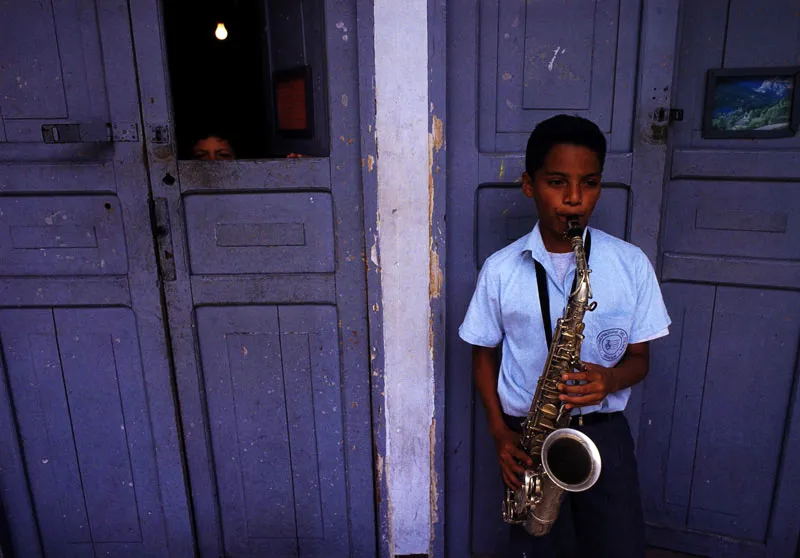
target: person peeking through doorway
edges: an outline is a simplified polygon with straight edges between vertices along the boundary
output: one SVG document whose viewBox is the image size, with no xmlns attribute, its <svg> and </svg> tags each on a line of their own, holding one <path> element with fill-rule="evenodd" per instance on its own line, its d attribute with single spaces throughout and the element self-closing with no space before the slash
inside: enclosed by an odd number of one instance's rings
<svg viewBox="0 0 800 558">
<path fill-rule="evenodd" d="M 199 135 L 194 143 L 192 147 L 192 158 L 197 160 L 212 161 L 224 161 L 236 159 L 236 153 L 230 139 L 227 135 L 219 133 L 215 131 Z"/>
</svg>

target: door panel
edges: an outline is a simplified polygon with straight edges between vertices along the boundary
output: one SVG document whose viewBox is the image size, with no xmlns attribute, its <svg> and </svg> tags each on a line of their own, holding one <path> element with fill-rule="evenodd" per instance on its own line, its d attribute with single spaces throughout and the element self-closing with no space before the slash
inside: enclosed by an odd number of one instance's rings
<svg viewBox="0 0 800 558">
<path fill-rule="evenodd" d="M 206 372 L 208 411 L 222 505 L 222 520 L 225 539 L 233 541 L 229 550 L 235 555 L 343 555 L 347 554 L 346 499 L 343 450 L 341 446 L 342 402 L 339 368 L 329 356 L 337 353 L 336 312 L 333 306 L 254 306 L 238 308 L 199 307 L 197 315 L 203 367 Z"/>
<path fill-rule="evenodd" d="M 543 0 L 523 2 L 480 1 L 479 23 L 480 29 L 480 150 L 484 152 L 521 151 L 535 123 L 558 113 L 569 112 L 593 119 L 612 140 L 613 148 L 625 146 L 630 134 L 637 46 L 639 2 L 628 0 L 605 2 L 583 0 L 579 3 L 555 4 Z"/>
<path fill-rule="evenodd" d="M 4 18 L 0 41 L 0 49 L 9 56 L 0 86 L 3 103 L 2 115 L 8 142 L 42 142 L 42 124 L 77 123 L 77 142 L 107 141 L 111 131 L 109 115 L 110 106 L 105 93 L 107 75 L 102 53 L 102 41 L 99 26 L 118 14 L 97 11 L 95 2 L 40 2 L 26 0 L 19 2 L 4 2 L 3 8 Z M 137 120 L 132 118 L 126 124 L 132 124 Z"/>
<path fill-rule="evenodd" d="M 65 198 L 41 197 L 7 197 L 0 199 L 0 256 L 4 263 L 3 273 L 10 276 L 29 275 L 67 276 L 88 275 L 126 275 L 128 262 L 119 200 L 114 194 L 102 196 L 70 196 Z"/>
<path fill-rule="evenodd" d="M 199 550 L 201 556 L 373 556 L 376 551 L 366 290 L 364 267 L 365 247 L 360 143 L 359 78 L 355 35 L 343 40 L 343 29 L 356 29 L 355 2 L 324 2 L 324 13 L 312 2 L 274 4 L 285 26 L 269 43 L 290 37 L 285 46 L 293 62 L 311 65 L 312 76 L 330 76 L 326 90 L 315 90 L 313 102 L 326 104 L 324 129 L 314 139 L 333 137 L 331 145 L 317 146 L 331 157 L 218 161 L 176 160 L 177 146 L 171 142 L 147 144 L 156 203 L 165 208 L 165 231 L 158 257 L 174 264 L 174 279 L 164 284 Z M 160 47 L 161 24 L 158 1 L 146 1 L 133 6 L 139 84 L 142 97 L 155 100 L 143 107 L 148 126 L 163 125 L 180 138 L 173 115 L 180 109 L 171 105 L 165 52 Z M 317 10 L 305 23 L 296 17 L 304 10 Z M 300 32 L 313 25 L 320 25 L 321 34 Z M 307 140 L 288 143 L 302 149 Z"/>
<path fill-rule="evenodd" d="M 682 1 L 675 107 L 684 109 L 684 120 L 673 124 L 672 163 L 666 185 L 662 277 L 668 308 L 676 323 L 672 336 L 656 348 L 646 389 L 639 443 L 645 506 L 651 540 L 661 546 L 712 557 L 791 556 L 797 549 L 800 521 L 794 511 L 800 501 L 800 487 L 791 474 L 800 460 L 798 386 L 800 333 L 795 318 L 800 302 L 800 254 L 797 247 L 798 177 L 791 162 L 800 155 L 800 137 L 749 140 L 703 139 L 701 131 L 707 69 L 780 66 L 800 63 L 797 47 L 800 30 L 794 2 L 777 1 L 767 10 L 756 0 L 716 0 L 702 5 Z"/>
<path fill-rule="evenodd" d="M 3 12 L 7 17 L 0 40 L 1 51 L 9 54 L 0 92 L 3 96 L 3 116 L 8 119 L 37 117 L 42 118 L 67 118 L 66 96 L 62 76 L 62 69 L 59 57 L 59 47 L 56 35 L 56 23 L 51 2 L 3 2 Z M 36 53 L 37 64 L 29 64 L 27 53 Z M 70 22 L 61 20 L 62 25 Z"/>
<path fill-rule="evenodd" d="M 190 265 L 193 273 L 198 275 L 213 274 L 309 272 L 334 272 L 334 258 L 332 208 L 331 195 L 324 193 L 272 193 L 268 194 L 251 194 L 186 196 L 185 203 Z"/>
<path fill-rule="evenodd" d="M 691 491 L 694 445 L 702 408 L 703 383 L 707 361 L 716 290 L 711 286 L 670 284 L 661 288 L 672 319 L 670 334 L 663 343 L 653 346 L 651 363 L 653 370 L 644 386 L 645 417 L 657 416 L 658 420 L 648 419 L 642 427 L 638 451 L 640 462 L 647 463 L 647 456 L 654 452 L 663 452 L 663 440 L 668 440 L 669 453 L 661 455 L 658 475 L 641 474 L 644 508 L 648 511 L 657 507 L 671 525 L 684 523 Z"/>
<path fill-rule="evenodd" d="M 689 522 L 690 528 L 757 541 L 765 540 L 780 458 L 785 423 L 796 366 L 796 350 L 800 341 L 800 328 L 793 318 L 800 310 L 800 293 L 719 287 L 716 298 L 696 448 L 697 455 L 692 478 Z M 731 346 L 731 340 L 743 340 L 737 348 Z"/>
<path fill-rule="evenodd" d="M 12 70 L 1 73 L 3 135 L 0 142 L 0 339 L 4 364 L 0 404 L 3 410 L 0 431 L 3 450 L 0 492 L 14 556 L 191 556 L 194 550 L 158 282 L 140 128 L 140 111 L 126 2 L 25 2 L 4 3 L 0 46 Z"/>
<path fill-rule="evenodd" d="M 12 398 L 15 403 L 27 473 L 46 554 L 54 556 L 94 556 L 97 550 L 120 556 L 161 555 L 166 549 L 166 544 L 150 427 L 137 335 L 132 312 L 128 309 L 99 308 L 95 309 L 7 310 L 0 312 L 0 329 Z"/>
<path fill-rule="evenodd" d="M 647 476 L 645 506 L 649 516 L 661 518 L 661 523 L 678 528 L 684 527 L 757 542 L 767 538 L 767 522 L 774 503 L 774 491 L 783 448 L 785 416 L 789 412 L 800 330 L 787 316 L 794 315 L 800 300 L 797 293 L 749 288 L 718 287 L 671 283 L 664 288 L 665 300 L 676 317 L 670 341 L 659 346 L 654 358 L 653 380 L 646 385 L 646 414 L 648 421 L 640 438 L 642 460 L 645 464 L 656 458 L 664 464 L 664 476 L 660 479 Z M 733 345 L 731 340 L 747 340 Z M 668 437 L 668 445 L 658 443 Z"/>
<path fill-rule="evenodd" d="M 800 247 L 796 241 L 800 234 L 800 225 L 793 217 L 793 209 L 800 204 L 800 182 L 777 182 L 716 180 L 712 182 L 696 180 L 680 180 L 671 184 L 666 212 L 663 251 L 671 253 L 686 253 L 782 260 L 791 261 L 800 259 Z"/>
</svg>

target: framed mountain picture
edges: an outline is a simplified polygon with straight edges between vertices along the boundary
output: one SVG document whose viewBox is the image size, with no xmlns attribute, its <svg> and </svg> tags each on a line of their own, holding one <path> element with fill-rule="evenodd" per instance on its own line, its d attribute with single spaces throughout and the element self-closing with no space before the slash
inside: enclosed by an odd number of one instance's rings
<svg viewBox="0 0 800 558">
<path fill-rule="evenodd" d="M 706 96 L 704 109 L 702 133 L 704 138 L 767 138 L 788 137 L 794 135 L 800 123 L 800 67 L 777 67 L 771 68 L 713 69 L 708 71 Z"/>
</svg>

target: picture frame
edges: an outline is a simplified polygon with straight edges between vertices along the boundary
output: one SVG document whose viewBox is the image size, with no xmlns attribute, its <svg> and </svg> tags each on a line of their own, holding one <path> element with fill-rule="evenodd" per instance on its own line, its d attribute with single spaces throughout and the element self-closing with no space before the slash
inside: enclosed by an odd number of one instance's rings
<svg viewBox="0 0 800 558">
<path fill-rule="evenodd" d="M 314 137 L 313 90 L 311 67 L 306 65 L 290 69 L 273 72 L 273 84 L 275 129 L 277 136 L 283 138 L 310 139 Z"/>
<path fill-rule="evenodd" d="M 800 124 L 800 66 L 755 68 L 711 69 L 707 71 L 707 84 L 703 115 L 702 137 L 734 139 L 741 138 L 777 138 L 794 136 Z"/>
</svg>

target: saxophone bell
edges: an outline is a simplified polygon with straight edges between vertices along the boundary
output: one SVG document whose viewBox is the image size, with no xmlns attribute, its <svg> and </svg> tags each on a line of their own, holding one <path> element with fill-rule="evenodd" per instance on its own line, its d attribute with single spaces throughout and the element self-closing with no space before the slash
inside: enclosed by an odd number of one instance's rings
<svg viewBox="0 0 800 558">
<path fill-rule="evenodd" d="M 551 433 L 544 442 L 542 448 L 542 465 L 546 474 L 555 485 L 568 492 L 580 492 L 591 488 L 597 481 L 601 471 L 601 460 L 598 448 L 588 436 L 582 432 L 571 428 L 561 428 Z"/>
</svg>

